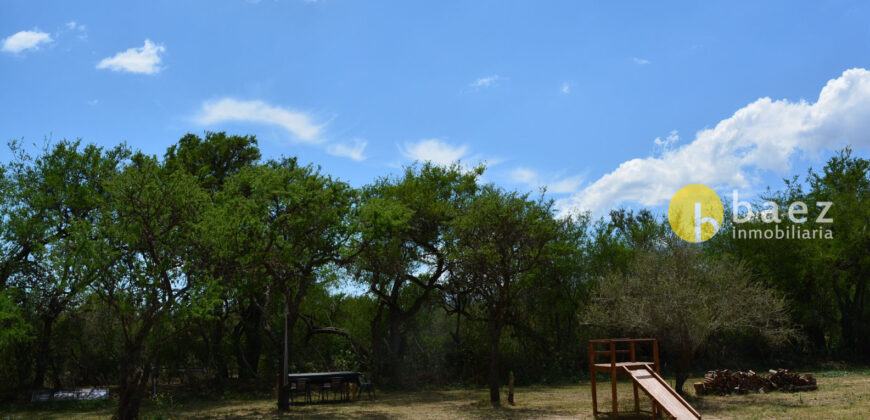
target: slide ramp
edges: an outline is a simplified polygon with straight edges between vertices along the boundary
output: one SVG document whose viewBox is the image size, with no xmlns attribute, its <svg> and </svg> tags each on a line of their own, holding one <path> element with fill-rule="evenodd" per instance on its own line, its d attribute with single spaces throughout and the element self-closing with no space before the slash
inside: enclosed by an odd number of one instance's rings
<svg viewBox="0 0 870 420">
<path fill-rule="evenodd" d="M 636 384 L 666 412 L 678 420 L 696 420 L 701 419 L 700 414 L 692 407 L 685 400 L 656 373 L 647 365 L 643 365 L 626 369 Z"/>
</svg>

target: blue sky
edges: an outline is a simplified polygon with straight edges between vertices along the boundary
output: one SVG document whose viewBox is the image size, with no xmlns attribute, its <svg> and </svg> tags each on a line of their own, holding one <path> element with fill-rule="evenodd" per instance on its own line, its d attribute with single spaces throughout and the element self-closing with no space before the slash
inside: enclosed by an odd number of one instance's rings
<svg viewBox="0 0 870 420">
<path fill-rule="evenodd" d="M 680 186 L 701 182 L 723 193 L 737 187 L 751 195 L 789 175 L 820 166 L 833 150 L 851 143 L 863 157 L 870 146 L 870 71 L 870 6 L 865 2 L 531 2 L 486 1 L 394 2 L 340 0 L 77 2 L 5 1 L 0 22 L 0 138 L 40 142 L 46 136 L 112 145 L 125 141 L 133 147 L 159 156 L 185 133 L 208 130 L 257 135 L 265 156 L 296 155 L 359 187 L 416 159 L 488 161 L 487 181 L 531 191 L 545 184 L 564 211 L 592 210 L 596 215 L 617 206 L 661 208 Z M 11 153 L 2 147 L 0 160 L 8 161 Z"/>
</svg>

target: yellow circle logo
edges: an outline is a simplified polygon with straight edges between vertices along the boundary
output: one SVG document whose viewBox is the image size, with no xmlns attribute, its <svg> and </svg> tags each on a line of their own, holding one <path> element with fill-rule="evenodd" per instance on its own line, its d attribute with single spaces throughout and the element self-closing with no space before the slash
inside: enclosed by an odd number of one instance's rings
<svg viewBox="0 0 870 420">
<path fill-rule="evenodd" d="M 713 237 L 722 226 L 724 212 L 722 203 L 718 195 L 709 187 L 699 184 L 691 184 L 680 189 L 671 199 L 668 210 L 668 219 L 673 230 L 679 237 L 688 242 L 697 243 L 703 242 Z"/>
</svg>

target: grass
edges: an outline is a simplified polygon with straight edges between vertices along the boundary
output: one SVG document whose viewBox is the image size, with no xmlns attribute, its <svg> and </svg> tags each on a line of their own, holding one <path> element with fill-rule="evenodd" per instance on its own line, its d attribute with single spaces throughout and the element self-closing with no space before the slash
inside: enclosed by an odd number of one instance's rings
<svg viewBox="0 0 870 420">
<path fill-rule="evenodd" d="M 196 400 L 146 402 L 142 410 L 142 419 L 257 419 L 261 418 L 284 419 L 437 419 L 453 420 L 476 419 L 592 419 L 590 388 L 587 381 L 579 385 L 519 387 L 516 392 L 516 405 L 493 408 L 488 402 L 488 392 L 484 389 L 463 389 L 410 392 L 379 392 L 377 400 L 352 403 L 331 403 L 293 406 L 288 413 L 277 412 L 274 399 L 263 397 L 230 397 L 220 401 Z M 707 419 L 853 419 L 866 417 L 870 410 L 870 370 L 815 372 L 819 386 L 819 391 L 699 397 L 690 395 L 688 401 Z M 112 402 L 83 405 L 75 403 L 46 406 L 37 405 L 0 407 L 0 419 L 110 419 L 114 406 Z M 620 409 L 627 412 L 633 408 L 630 382 L 619 382 Z M 611 405 L 606 381 L 599 389 L 599 409 L 608 410 Z M 641 409 L 650 410 L 650 401 L 641 394 Z"/>
</svg>

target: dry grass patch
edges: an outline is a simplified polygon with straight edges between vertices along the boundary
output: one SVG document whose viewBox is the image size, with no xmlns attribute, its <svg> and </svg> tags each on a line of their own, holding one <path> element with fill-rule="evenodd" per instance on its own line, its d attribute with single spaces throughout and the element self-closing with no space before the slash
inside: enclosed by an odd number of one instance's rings
<svg viewBox="0 0 870 420">
<path fill-rule="evenodd" d="M 277 412 L 273 399 L 207 401 L 201 400 L 180 402 L 171 407 L 158 407 L 150 403 L 143 407 L 143 419 L 350 419 L 422 419 L 445 420 L 487 419 L 592 419 L 589 383 L 579 385 L 519 387 L 516 393 L 517 405 L 492 408 L 488 402 L 488 393 L 486 389 L 401 392 L 380 392 L 376 401 L 363 400 L 355 403 L 331 403 L 293 406 L 289 413 Z M 816 373 L 820 390 L 809 392 L 690 397 L 690 401 L 705 419 L 852 419 L 865 417 L 870 411 L 870 371 L 851 372 L 837 371 Z M 64 408 L 44 409 L 21 407 L 0 412 L 0 419 L 107 419 L 111 417 L 112 406 L 91 409 Z M 628 413 L 633 407 L 631 382 L 619 382 L 620 410 Z M 607 387 L 599 387 L 599 410 L 610 410 L 609 392 Z M 641 409 L 650 410 L 650 402 L 641 392 Z"/>
</svg>

